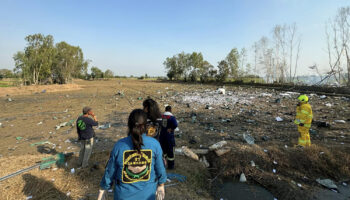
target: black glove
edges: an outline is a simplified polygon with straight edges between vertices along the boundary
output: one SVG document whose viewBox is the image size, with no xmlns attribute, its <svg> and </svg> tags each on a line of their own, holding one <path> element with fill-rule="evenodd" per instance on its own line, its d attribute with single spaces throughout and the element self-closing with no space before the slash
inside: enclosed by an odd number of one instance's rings
<svg viewBox="0 0 350 200">
<path fill-rule="evenodd" d="M 304 126 L 304 124 L 302 123 L 300 123 L 299 126 Z"/>
</svg>

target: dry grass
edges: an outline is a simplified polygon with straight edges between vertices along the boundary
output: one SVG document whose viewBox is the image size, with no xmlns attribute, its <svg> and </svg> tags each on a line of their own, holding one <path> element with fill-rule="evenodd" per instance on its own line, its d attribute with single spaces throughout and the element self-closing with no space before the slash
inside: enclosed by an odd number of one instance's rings
<svg viewBox="0 0 350 200">
<path fill-rule="evenodd" d="M 0 93 L 0 97 L 3 97 L 7 95 L 13 96 L 20 95 L 27 95 L 37 93 L 41 93 L 44 89 L 48 93 L 64 91 L 71 91 L 83 89 L 80 86 L 76 84 L 65 84 L 63 85 L 37 85 L 27 86 L 13 87 L 9 87 L 1 88 Z"/>
<path fill-rule="evenodd" d="M 243 171 L 250 182 L 257 183 L 261 185 L 270 191 L 280 199 L 306 199 L 312 187 L 318 187 L 314 179 L 321 178 L 330 178 L 336 181 L 343 181 L 350 176 L 350 154 L 346 152 L 314 145 L 304 149 L 295 147 L 291 148 L 280 147 L 276 145 L 265 147 L 268 152 L 264 152 L 264 148 L 256 145 L 247 145 L 235 144 L 235 148 L 231 153 L 227 154 L 221 158 L 211 157 L 214 165 L 220 170 L 224 170 L 222 174 L 226 177 L 238 177 Z M 257 167 L 252 167 L 250 161 L 254 161 Z M 298 187 L 295 183 L 300 183 L 302 187 Z M 273 169 L 277 169 L 277 173 L 273 173 Z M 278 164 L 273 164 L 275 160 Z"/>
</svg>

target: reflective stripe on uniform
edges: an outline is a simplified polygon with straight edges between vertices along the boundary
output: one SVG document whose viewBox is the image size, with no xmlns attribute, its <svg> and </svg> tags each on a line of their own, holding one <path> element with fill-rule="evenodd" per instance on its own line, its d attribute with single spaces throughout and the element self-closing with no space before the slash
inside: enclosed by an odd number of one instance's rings
<svg viewBox="0 0 350 200">
<path fill-rule="evenodd" d="M 301 113 L 305 114 L 307 117 L 311 118 L 314 116 L 311 114 L 309 114 L 309 112 L 305 110 L 301 110 Z"/>
<path fill-rule="evenodd" d="M 299 138 L 298 143 L 302 145 L 304 145 L 308 142 L 305 140 L 301 140 L 303 139 Z"/>
</svg>

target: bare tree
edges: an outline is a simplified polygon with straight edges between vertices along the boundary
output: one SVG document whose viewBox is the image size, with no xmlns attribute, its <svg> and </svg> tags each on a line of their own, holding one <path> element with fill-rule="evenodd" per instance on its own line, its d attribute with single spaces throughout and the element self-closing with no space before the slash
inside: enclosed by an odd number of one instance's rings
<svg viewBox="0 0 350 200">
<path fill-rule="evenodd" d="M 347 85 L 350 86 L 350 51 L 349 47 L 350 39 L 350 7 L 343 7 L 338 10 L 337 15 L 333 18 L 329 20 L 329 21 L 326 25 L 326 33 L 327 49 L 329 65 L 330 70 L 327 74 L 326 79 L 333 76 L 340 85 L 343 81 L 347 82 Z M 344 68 L 342 65 L 343 61 L 346 65 L 347 77 L 345 77 Z"/>
</svg>

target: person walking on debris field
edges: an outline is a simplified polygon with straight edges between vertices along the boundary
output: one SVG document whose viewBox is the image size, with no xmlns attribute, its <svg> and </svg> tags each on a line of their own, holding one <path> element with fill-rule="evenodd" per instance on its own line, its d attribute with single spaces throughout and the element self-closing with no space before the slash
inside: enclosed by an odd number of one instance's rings
<svg viewBox="0 0 350 200">
<path fill-rule="evenodd" d="M 128 137 L 121 139 L 115 144 L 106 167 L 105 172 L 100 184 L 101 188 L 99 192 L 98 200 L 104 199 L 106 195 L 106 190 L 110 189 L 114 182 L 114 199 L 117 200 L 121 199 L 136 200 L 156 200 L 154 199 L 161 200 L 165 198 L 165 191 L 164 184 L 167 179 L 167 177 L 162 158 L 163 153 L 160 145 L 158 141 L 151 137 L 146 136 L 146 131 L 147 115 L 142 109 L 134 109 L 131 113 L 128 119 Z"/>
<path fill-rule="evenodd" d="M 175 116 L 173 116 L 171 106 L 166 106 L 165 111 L 162 116 L 162 127 L 159 141 L 160 141 L 161 146 L 164 154 L 164 158 L 165 158 L 167 163 L 168 169 L 174 169 L 175 160 L 175 156 L 174 152 L 175 144 L 174 130 L 176 129 L 178 125 Z"/>
<path fill-rule="evenodd" d="M 308 102 L 309 98 L 305 95 L 300 95 L 298 98 L 299 102 L 296 109 L 296 118 L 294 122 L 298 126 L 298 130 L 300 134 L 299 140 L 298 141 L 298 145 L 305 147 L 307 146 L 311 146 L 311 144 L 309 130 L 311 126 L 313 116 L 312 112 L 312 108 Z"/>
<path fill-rule="evenodd" d="M 161 126 L 162 122 L 161 113 L 157 102 L 150 98 L 147 98 L 143 103 L 143 109 L 147 114 L 147 132 L 146 130 L 147 135 L 156 139 L 159 140 L 159 138 L 161 130 Z"/>
<path fill-rule="evenodd" d="M 78 140 L 80 141 L 81 145 L 81 149 L 79 155 L 78 165 L 84 167 L 88 166 L 88 161 L 91 155 L 94 142 L 95 133 L 93 127 L 98 125 L 98 121 L 95 115 L 90 107 L 84 107 L 83 110 L 83 115 L 78 118 L 76 122 L 77 131 L 78 135 Z M 91 116 L 92 118 L 88 117 Z"/>
</svg>

